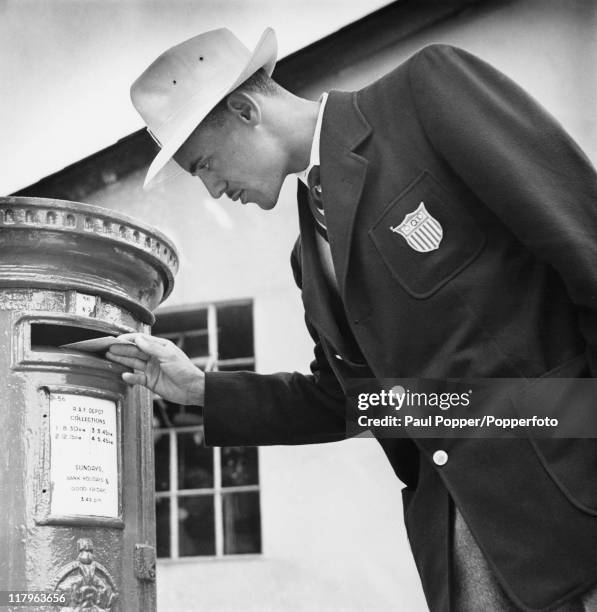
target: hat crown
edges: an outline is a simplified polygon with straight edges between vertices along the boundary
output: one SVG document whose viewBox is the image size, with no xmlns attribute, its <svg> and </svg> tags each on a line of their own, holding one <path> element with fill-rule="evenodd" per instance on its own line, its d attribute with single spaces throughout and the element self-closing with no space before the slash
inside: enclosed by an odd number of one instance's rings
<svg viewBox="0 0 597 612">
<path fill-rule="evenodd" d="M 231 31 L 225 28 L 221 28 L 195 36 L 165 51 L 149 66 L 133 84 L 131 88 L 131 98 L 135 107 L 144 120 L 152 134 L 161 140 L 160 134 L 170 118 L 194 99 L 212 97 L 214 90 L 219 90 L 218 83 L 227 75 L 238 73 L 252 54 Z"/>
</svg>

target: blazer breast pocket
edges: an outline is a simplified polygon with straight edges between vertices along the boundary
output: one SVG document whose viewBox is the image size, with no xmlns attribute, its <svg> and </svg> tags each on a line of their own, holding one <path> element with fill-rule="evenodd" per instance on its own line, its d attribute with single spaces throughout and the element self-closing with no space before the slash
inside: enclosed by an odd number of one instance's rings
<svg viewBox="0 0 597 612">
<path fill-rule="evenodd" d="M 427 172 L 423 173 L 387 206 L 369 231 L 370 236 L 386 266 L 394 277 L 410 295 L 419 299 L 428 298 L 472 262 L 484 246 L 485 235 L 466 209 Z"/>
</svg>

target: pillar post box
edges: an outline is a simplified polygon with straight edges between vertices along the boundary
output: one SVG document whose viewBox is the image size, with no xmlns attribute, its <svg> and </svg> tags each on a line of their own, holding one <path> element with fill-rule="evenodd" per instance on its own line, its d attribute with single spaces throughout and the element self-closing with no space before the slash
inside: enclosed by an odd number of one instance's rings
<svg viewBox="0 0 597 612">
<path fill-rule="evenodd" d="M 148 332 L 154 320 L 152 312 L 171 292 L 179 258 L 172 243 L 157 231 L 123 214 L 80 203 L 36 198 L 0 197 L 0 466 L 0 590 L 61 593 L 60 601 L 47 603 L 36 609 L 69 611 L 148 612 L 155 610 L 155 534 L 152 420 L 150 392 L 139 387 L 130 388 L 120 379 L 124 369 L 99 355 L 60 347 L 70 342 L 133 331 Z"/>
</svg>

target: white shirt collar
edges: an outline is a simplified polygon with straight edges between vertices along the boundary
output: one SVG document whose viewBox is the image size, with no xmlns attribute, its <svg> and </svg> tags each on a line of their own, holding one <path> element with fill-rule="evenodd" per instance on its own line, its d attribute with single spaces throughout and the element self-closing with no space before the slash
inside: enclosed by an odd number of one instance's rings
<svg viewBox="0 0 597 612">
<path fill-rule="evenodd" d="M 309 165 L 301 172 L 296 173 L 296 176 L 306 185 L 308 185 L 308 176 L 311 169 L 315 166 L 320 164 L 320 140 L 323 116 L 328 95 L 325 91 L 320 98 L 320 105 L 312 142 Z"/>
</svg>

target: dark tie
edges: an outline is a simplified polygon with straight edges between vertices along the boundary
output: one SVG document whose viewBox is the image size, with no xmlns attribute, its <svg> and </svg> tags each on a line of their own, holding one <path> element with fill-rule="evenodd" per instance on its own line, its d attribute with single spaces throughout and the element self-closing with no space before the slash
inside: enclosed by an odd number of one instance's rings
<svg viewBox="0 0 597 612">
<path fill-rule="evenodd" d="M 313 166 L 309 173 L 307 180 L 309 189 L 309 204 L 311 212 L 315 221 L 315 227 L 317 231 L 326 241 L 328 240 L 322 198 L 322 192 L 320 178 L 320 166 Z"/>
</svg>

